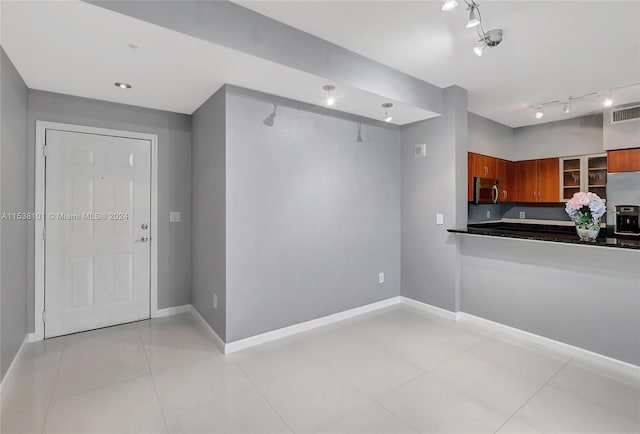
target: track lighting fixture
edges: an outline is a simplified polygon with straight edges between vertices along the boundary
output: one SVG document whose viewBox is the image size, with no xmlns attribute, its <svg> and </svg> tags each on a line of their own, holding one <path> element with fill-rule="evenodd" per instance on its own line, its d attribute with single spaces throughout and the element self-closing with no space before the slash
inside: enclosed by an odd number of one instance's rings
<svg viewBox="0 0 640 434">
<path fill-rule="evenodd" d="M 468 28 L 472 28 L 477 26 L 480 25 L 480 21 L 476 15 L 475 11 L 478 6 L 474 4 L 473 4 L 468 8 L 469 12 L 469 18 L 467 23 L 465 27 Z"/>
<path fill-rule="evenodd" d="M 571 109 L 571 105 L 570 101 L 568 102 L 563 103 L 563 112 L 567 114 L 570 113 Z"/>
<path fill-rule="evenodd" d="M 543 118 L 544 114 L 544 110 L 542 106 L 540 106 L 537 110 L 535 114 L 536 119 L 540 119 Z"/>
<path fill-rule="evenodd" d="M 393 105 L 392 103 L 385 103 L 381 105 L 384 109 L 384 121 L 387 122 L 391 122 L 393 119 L 390 113 L 390 109 L 394 106 Z"/>
<path fill-rule="evenodd" d="M 474 53 L 478 56 L 481 57 L 483 54 L 483 52 L 487 45 L 485 44 L 487 43 L 483 43 L 481 46 L 477 46 L 473 48 Z"/>
<path fill-rule="evenodd" d="M 326 85 L 322 87 L 325 92 L 326 96 L 326 105 L 329 106 L 333 106 L 335 103 L 335 98 L 333 94 L 334 89 L 335 91 L 335 86 L 331 85 Z"/>
<path fill-rule="evenodd" d="M 361 134 L 362 130 L 362 125 L 359 121 L 357 124 L 357 136 L 356 141 L 360 143 L 363 142 L 363 139 Z"/>
<path fill-rule="evenodd" d="M 469 17 L 465 28 L 476 28 L 479 38 L 479 40 L 482 44 L 473 48 L 474 53 L 481 58 L 486 47 L 494 47 L 500 44 L 503 38 L 503 33 L 502 29 L 492 29 L 488 31 L 484 30 L 480 9 L 480 5 L 473 0 L 464 0 L 468 7 Z M 445 0 L 441 10 L 446 11 L 454 10 L 457 5 L 457 1 Z"/>
<path fill-rule="evenodd" d="M 613 100 L 610 95 L 610 92 L 607 92 L 607 95 L 603 102 L 604 107 L 611 107 L 613 104 Z"/>
<path fill-rule="evenodd" d="M 263 123 L 265 126 L 272 127 L 274 126 L 274 119 L 277 115 L 276 113 L 277 105 L 274 104 L 272 113 L 267 116 L 263 121 Z"/>
<path fill-rule="evenodd" d="M 455 9 L 457 7 L 458 3 L 456 0 L 444 0 L 444 2 L 442 6 L 442 9 L 443 11 L 447 11 Z"/>
</svg>

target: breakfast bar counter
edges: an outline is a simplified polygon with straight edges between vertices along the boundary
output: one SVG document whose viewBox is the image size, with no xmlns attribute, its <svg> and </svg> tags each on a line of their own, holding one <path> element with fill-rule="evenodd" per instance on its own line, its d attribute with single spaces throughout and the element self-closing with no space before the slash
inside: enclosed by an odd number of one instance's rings
<svg viewBox="0 0 640 434">
<path fill-rule="evenodd" d="M 454 233 L 519 239 L 574 244 L 580 245 L 640 250 L 640 237 L 624 236 L 617 236 L 613 234 L 607 234 L 607 229 L 603 226 L 597 239 L 592 242 L 583 241 L 579 239 L 576 233 L 575 227 L 566 225 L 557 225 L 535 224 L 504 222 L 493 222 L 491 223 L 484 223 L 470 224 L 465 228 L 460 228 L 448 229 L 448 232 Z"/>
</svg>

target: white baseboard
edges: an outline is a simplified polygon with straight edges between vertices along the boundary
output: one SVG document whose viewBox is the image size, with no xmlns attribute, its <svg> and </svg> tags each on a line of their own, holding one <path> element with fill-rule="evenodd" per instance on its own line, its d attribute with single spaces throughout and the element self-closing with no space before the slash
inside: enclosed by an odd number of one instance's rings
<svg viewBox="0 0 640 434">
<path fill-rule="evenodd" d="M 177 306 L 162 309 L 158 309 L 155 313 L 152 314 L 152 318 L 160 318 L 179 314 L 189 312 L 191 312 L 192 308 L 190 304 L 185 305 Z"/>
<path fill-rule="evenodd" d="M 459 320 L 469 323 L 475 326 L 494 331 L 500 332 L 515 338 L 530 342 L 549 349 L 563 354 L 590 362 L 594 364 L 621 374 L 633 376 L 637 378 L 640 376 L 640 366 L 635 365 L 597 353 L 578 347 L 519 329 L 462 312 L 458 312 L 458 316 Z"/>
<path fill-rule="evenodd" d="M 399 296 L 333 314 L 312 320 L 278 329 L 225 344 L 225 353 L 231 353 L 283 338 L 338 322 L 401 303 L 403 298 Z"/>
<path fill-rule="evenodd" d="M 28 343 L 32 342 L 35 337 L 35 333 L 28 333 L 25 337 L 20 347 L 16 353 L 11 363 L 4 376 L 0 382 L 0 395 L 3 389 L 3 388 L 7 382 L 7 380 L 11 375 L 14 368 L 16 364 L 16 362 L 20 357 L 24 349 Z"/>
<path fill-rule="evenodd" d="M 413 307 L 428 313 L 448 319 L 453 320 L 457 320 L 457 313 L 435 306 L 402 296 L 400 298 L 402 304 Z"/>
<path fill-rule="evenodd" d="M 196 309 L 191 305 L 189 305 L 190 311 L 195 318 L 211 333 L 214 339 L 216 345 L 222 352 L 226 354 L 226 346 L 224 340 L 217 335 L 217 334 L 213 329 L 204 319 Z"/>
</svg>

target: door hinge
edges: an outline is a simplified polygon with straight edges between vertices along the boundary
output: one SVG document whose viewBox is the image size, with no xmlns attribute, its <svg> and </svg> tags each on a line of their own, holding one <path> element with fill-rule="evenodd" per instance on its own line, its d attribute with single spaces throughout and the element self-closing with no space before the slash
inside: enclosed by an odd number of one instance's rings
<svg viewBox="0 0 640 434">
<path fill-rule="evenodd" d="M 42 322 L 45 323 L 46 323 L 46 310 L 43 310 L 42 313 Z"/>
<path fill-rule="evenodd" d="M 47 147 L 46 145 L 47 144 L 43 145 L 43 155 L 46 159 L 47 155 Z"/>
</svg>

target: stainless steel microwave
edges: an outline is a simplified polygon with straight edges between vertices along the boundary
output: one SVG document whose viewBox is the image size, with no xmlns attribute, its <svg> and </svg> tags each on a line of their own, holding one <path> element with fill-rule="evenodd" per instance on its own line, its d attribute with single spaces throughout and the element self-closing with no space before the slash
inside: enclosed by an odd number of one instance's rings
<svg viewBox="0 0 640 434">
<path fill-rule="evenodd" d="M 495 179 L 490 179 L 484 178 L 474 177 L 474 196 L 473 196 L 475 204 L 494 204 L 499 202 L 499 181 Z"/>
</svg>

